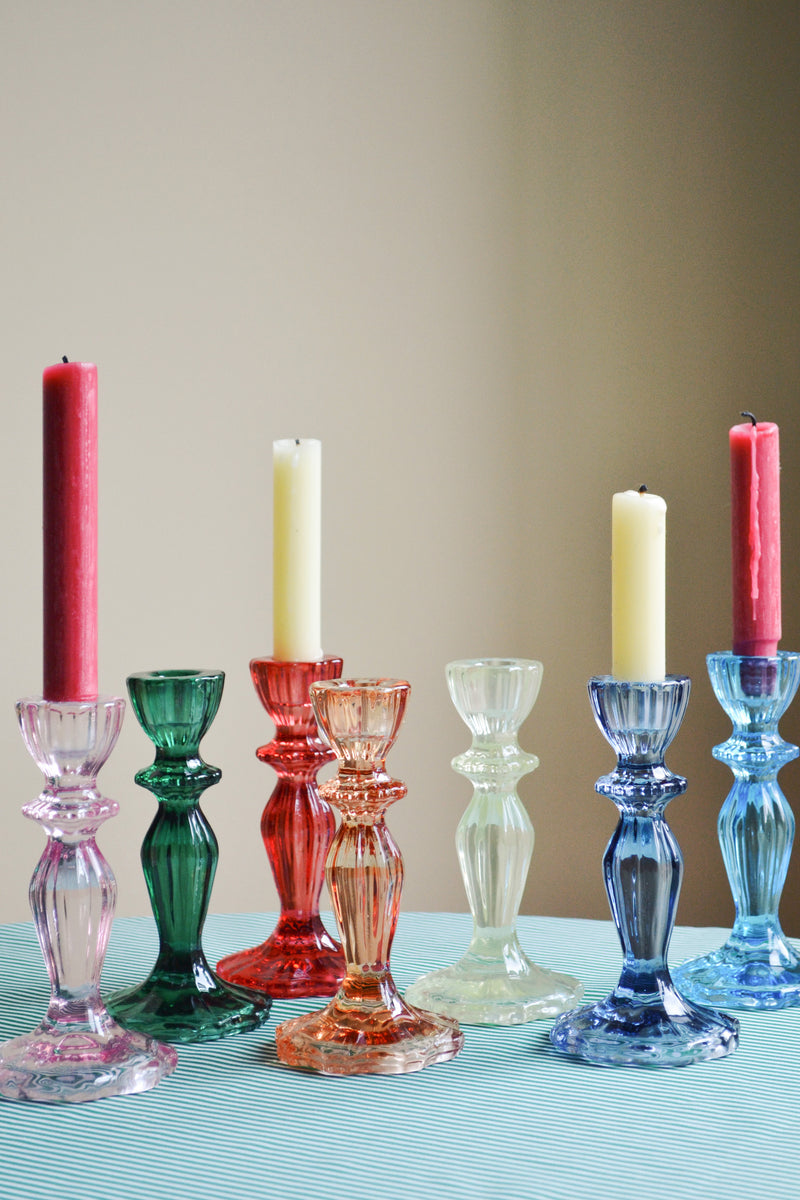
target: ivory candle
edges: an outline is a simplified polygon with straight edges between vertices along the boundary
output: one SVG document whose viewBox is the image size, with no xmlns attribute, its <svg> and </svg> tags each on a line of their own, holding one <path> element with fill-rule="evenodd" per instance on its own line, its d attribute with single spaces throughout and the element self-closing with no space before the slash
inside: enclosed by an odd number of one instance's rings
<svg viewBox="0 0 800 1200">
<path fill-rule="evenodd" d="M 753 418 L 746 423 L 733 426 L 729 432 L 731 467 L 733 653 L 747 656 L 775 656 L 781 635 L 781 578 L 779 468 L 779 432 L 777 424 L 757 421 Z"/>
<path fill-rule="evenodd" d="M 94 364 L 64 361 L 44 370 L 43 383 L 43 695 L 46 700 L 63 701 L 94 699 L 97 694 L 97 369 Z"/>
<path fill-rule="evenodd" d="M 317 439 L 294 439 L 275 440 L 273 450 L 273 658 L 279 661 L 316 661 L 322 657 L 321 636 L 321 443 Z"/>
<path fill-rule="evenodd" d="M 666 503 L 662 498 L 642 489 L 614 494 L 612 502 L 612 674 L 616 679 L 634 681 L 659 681 L 665 679 L 665 557 Z"/>
</svg>

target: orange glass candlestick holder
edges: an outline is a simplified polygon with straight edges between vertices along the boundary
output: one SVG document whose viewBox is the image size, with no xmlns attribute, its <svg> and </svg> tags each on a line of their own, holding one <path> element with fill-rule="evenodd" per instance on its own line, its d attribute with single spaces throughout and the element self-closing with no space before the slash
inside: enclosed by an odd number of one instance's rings
<svg viewBox="0 0 800 1200">
<path fill-rule="evenodd" d="M 318 682 L 311 686 L 312 702 L 320 725 L 340 759 L 338 777 L 323 785 L 320 794 L 342 812 L 342 824 L 332 843 L 326 866 L 326 877 L 344 948 L 347 972 L 335 998 L 322 1010 L 288 1020 L 276 1029 L 277 1055 L 287 1064 L 331 1074 L 406 1073 L 455 1057 L 464 1041 L 456 1021 L 417 1009 L 403 1002 L 390 973 L 389 955 L 398 917 L 403 874 L 402 857 L 383 819 L 388 806 L 406 795 L 406 785 L 387 776 L 384 760 L 394 741 L 404 713 L 410 688 L 404 680 L 359 680 Z"/>
<path fill-rule="evenodd" d="M 335 828 L 334 814 L 317 789 L 316 774 L 335 755 L 319 736 L 309 694 L 310 685 L 315 681 L 336 679 L 342 672 L 342 658 L 327 657 L 311 662 L 283 662 L 268 658 L 256 658 L 249 665 L 256 692 L 277 729 L 274 740 L 256 750 L 257 758 L 275 768 L 279 780 L 262 814 L 261 832 L 282 905 L 276 929 L 263 944 L 226 956 L 216 966 L 221 979 L 280 998 L 332 995 L 346 971 L 341 946 L 327 933 L 318 911 L 326 856 Z"/>
</svg>

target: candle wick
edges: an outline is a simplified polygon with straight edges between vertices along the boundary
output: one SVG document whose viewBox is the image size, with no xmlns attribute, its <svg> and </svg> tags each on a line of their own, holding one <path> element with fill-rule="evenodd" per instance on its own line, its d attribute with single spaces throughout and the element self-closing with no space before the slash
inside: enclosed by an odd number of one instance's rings
<svg viewBox="0 0 800 1200">
<path fill-rule="evenodd" d="M 647 493 L 648 489 L 646 485 L 642 484 L 638 489 L 638 493 L 640 494 Z"/>
<path fill-rule="evenodd" d="M 296 445 L 300 446 L 300 440 L 301 439 L 297 438 L 295 440 Z"/>
<path fill-rule="evenodd" d="M 62 363 L 68 363 L 69 361 L 68 357 L 64 354 L 62 357 Z"/>
<path fill-rule="evenodd" d="M 748 411 L 742 411 L 739 415 L 749 419 L 754 427 L 757 425 L 757 420 L 753 413 Z"/>
</svg>

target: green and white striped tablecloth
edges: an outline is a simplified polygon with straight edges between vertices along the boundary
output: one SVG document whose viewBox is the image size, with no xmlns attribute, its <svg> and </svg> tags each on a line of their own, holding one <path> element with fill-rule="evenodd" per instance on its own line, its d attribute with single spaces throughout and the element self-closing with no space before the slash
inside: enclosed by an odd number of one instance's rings
<svg viewBox="0 0 800 1200">
<path fill-rule="evenodd" d="M 465 1047 L 457 1059 L 408 1076 L 333 1078 L 292 1071 L 276 1060 L 274 1023 L 324 1002 L 278 1002 L 266 1029 L 199 1047 L 180 1047 L 177 1072 L 149 1093 L 64 1107 L 0 1102 L 0 1196 L 5 1200 L 232 1200 L 280 1197 L 319 1200 L 357 1196 L 388 1200 L 603 1200 L 614 1196 L 660 1200 L 797 1200 L 800 1139 L 800 1009 L 769 1014 L 741 1014 L 741 1047 L 728 1059 L 674 1070 L 603 1069 L 561 1059 L 549 1048 L 549 1020 L 513 1028 L 466 1027 Z M 536 962 L 580 976 L 590 1000 L 606 995 L 618 977 L 621 953 L 610 922 L 528 917 L 520 919 L 521 941 Z M 43 964 L 31 924 L 0 926 L 0 1039 L 28 1031 L 41 1017 L 49 994 Z M 403 914 L 391 960 L 401 990 L 422 972 L 454 961 L 469 941 L 470 918 L 460 914 Z M 116 920 L 102 981 L 108 990 L 143 979 L 153 961 L 156 943 L 153 922 L 145 918 Z M 209 960 L 264 939 L 275 918 L 254 914 L 208 918 L 203 941 Z M 725 938 L 722 930 L 680 928 L 673 937 L 671 961 L 713 948 Z"/>
</svg>

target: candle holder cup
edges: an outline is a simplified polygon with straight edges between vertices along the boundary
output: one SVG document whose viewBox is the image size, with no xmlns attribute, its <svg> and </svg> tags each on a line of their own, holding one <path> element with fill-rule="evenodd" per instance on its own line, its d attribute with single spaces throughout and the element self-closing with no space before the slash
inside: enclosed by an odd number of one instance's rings
<svg viewBox="0 0 800 1200">
<path fill-rule="evenodd" d="M 403 873 L 402 857 L 385 823 L 385 809 L 406 794 L 405 786 L 385 773 L 385 758 L 394 741 L 406 707 L 409 685 L 401 680 L 381 679 L 319 682 L 312 685 L 311 694 L 318 721 L 340 760 L 338 777 L 322 786 L 321 794 L 342 812 L 342 822 L 328 853 L 326 876 L 344 948 L 347 970 L 337 994 L 324 1009 L 286 1021 L 275 1030 L 278 1056 L 289 1065 L 337 1075 L 411 1072 L 454 1057 L 464 1042 L 456 1021 L 418 1010 L 402 1000 L 391 975 L 389 957 L 398 916 Z"/>
<path fill-rule="evenodd" d="M 258 759 L 274 767 L 279 780 L 262 814 L 261 833 L 282 905 L 276 929 L 263 944 L 225 956 L 216 966 L 221 979 L 265 992 L 276 998 L 328 996 L 334 993 L 346 970 L 340 945 L 327 933 L 319 913 L 319 899 L 323 882 L 325 858 L 336 824 L 330 806 L 321 798 L 315 779 L 320 768 L 336 756 L 319 735 L 309 693 L 311 683 L 339 678 L 342 668 L 341 658 L 331 656 L 310 662 L 283 662 L 268 658 L 251 660 L 250 668 L 255 690 L 276 728 L 275 740 L 257 750 Z"/>
<path fill-rule="evenodd" d="M 800 1005 L 800 957 L 785 938 L 778 917 L 779 901 L 788 870 L 795 825 L 793 814 L 776 780 L 779 770 L 798 755 L 799 750 L 778 735 L 778 721 L 793 700 L 800 681 L 800 654 L 780 651 L 775 657 L 761 658 L 719 652 L 706 656 L 713 692 L 733 723 L 732 737 L 712 750 L 714 757 L 730 766 L 735 780 L 718 816 L 718 836 L 737 912 L 730 937 L 719 950 L 683 963 L 674 974 L 685 994 L 696 1000 L 736 1009 L 768 1009 Z"/>
<path fill-rule="evenodd" d="M 474 794 L 456 832 L 457 852 L 473 919 L 473 937 L 465 954 L 456 964 L 421 977 L 404 993 L 408 1002 L 470 1023 L 513 1024 L 556 1015 L 574 1007 L 582 993 L 582 985 L 573 978 L 540 967 L 529 960 L 518 941 L 516 921 L 534 846 L 534 828 L 516 793 L 517 780 L 538 766 L 538 759 L 519 748 L 516 733 L 536 702 L 543 668 L 538 661 L 517 659 L 460 660 L 447 665 L 447 682 L 454 705 L 473 735 L 472 748 L 452 759 L 452 768 L 472 781 Z"/>
<path fill-rule="evenodd" d="M 663 682 L 627 682 L 604 676 L 590 680 L 589 692 L 597 724 L 618 755 L 616 771 L 597 780 L 596 791 L 614 800 L 621 818 L 603 859 L 606 888 L 625 959 L 619 982 L 606 1000 L 579 1008 L 558 1018 L 550 1034 L 555 1049 L 603 1065 L 671 1067 L 719 1057 L 736 1049 L 739 1025 L 734 1018 L 697 1005 L 680 994 L 671 977 L 666 958 L 682 876 L 682 859 L 679 847 L 664 817 L 665 804 L 686 790 L 686 781 L 664 767 L 664 754 L 680 726 L 689 697 L 690 680 L 669 675 Z"/>
<path fill-rule="evenodd" d="M 132 706 L 142 728 L 156 747 L 155 762 L 137 773 L 136 782 L 156 795 L 159 808 L 142 844 L 141 860 L 159 936 L 159 953 L 149 977 L 140 984 L 112 995 L 107 1002 L 109 1009 L 124 1025 L 170 1041 L 199 1043 L 258 1028 L 269 1016 L 270 1000 L 262 994 L 231 986 L 217 978 L 205 958 L 201 939 L 218 858 L 218 842 L 199 805 L 202 792 L 219 781 L 222 771 L 202 761 L 198 746 L 217 713 L 224 684 L 223 671 L 172 671 L 138 672 L 127 679 Z"/>
<path fill-rule="evenodd" d="M 114 696 L 82 701 L 19 700 L 16 710 L 26 746 L 46 778 L 46 787 L 37 799 L 23 807 L 23 814 L 40 823 L 49 839 L 31 880 L 30 895 L 33 918 L 51 984 L 51 996 L 45 1018 L 35 1030 L 0 1044 L 0 1094 L 7 1099 L 58 1103 L 79 1102 L 148 1090 L 174 1069 L 177 1059 L 174 1049 L 140 1033 L 120 1027 L 104 1006 L 98 986 L 110 932 L 116 897 L 116 881 L 94 838 L 101 823 L 117 814 L 119 804 L 99 794 L 96 777 L 117 741 L 124 713 L 124 700 Z"/>
</svg>

